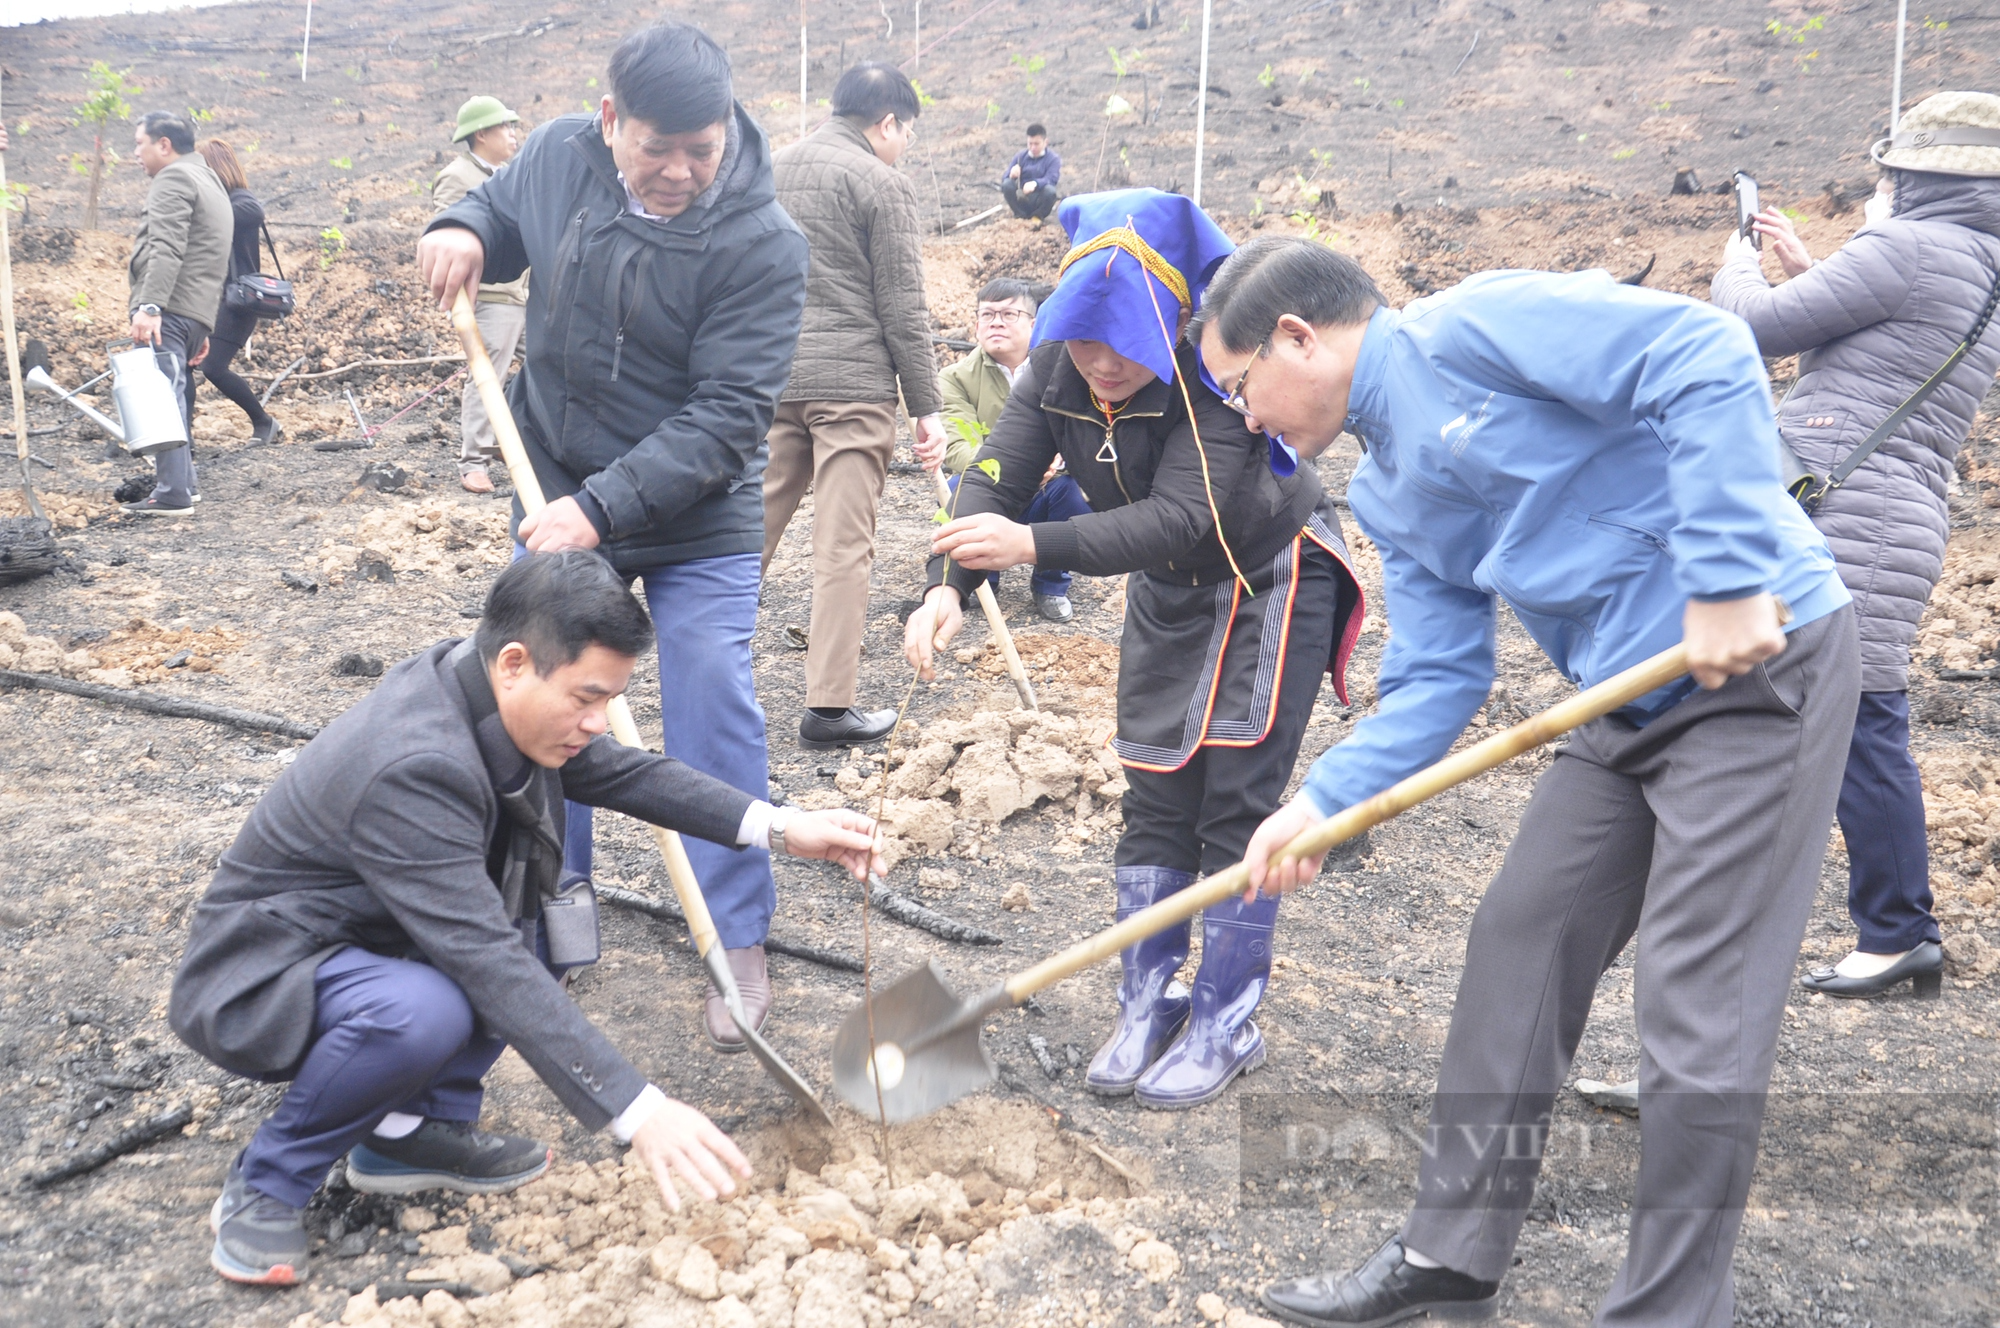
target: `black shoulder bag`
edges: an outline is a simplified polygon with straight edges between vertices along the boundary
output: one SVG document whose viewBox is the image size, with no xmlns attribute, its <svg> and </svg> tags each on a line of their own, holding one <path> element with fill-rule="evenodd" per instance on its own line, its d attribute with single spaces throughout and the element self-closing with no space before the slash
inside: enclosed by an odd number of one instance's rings
<svg viewBox="0 0 2000 1328">
<path fill-rule="evenodd" d="M 1982 337 L 2000 302 L 2000 275 L 1970 331 L 1940 367 L 1826 476 L 1817 475 L 1804 466 L 1789 444 L 1780 439 L 1780 462 L 1784 486 L 1809 515 L 1814 513 L 1827 496 L 1841 486 L 1947 378 Z"/>
<path fill-rule="evenodd" d="M 294 285 L 284 278 L 274 244 L 265 225 L 260 222 L 260 229 L 279 276 L 273 277 L 260 272 L 243 275 L 230 281 L 224 289 L 224 307 L 249 312 L 260 320 L 273 320 L 285 318 L 295 310 Z"/>
</svg>

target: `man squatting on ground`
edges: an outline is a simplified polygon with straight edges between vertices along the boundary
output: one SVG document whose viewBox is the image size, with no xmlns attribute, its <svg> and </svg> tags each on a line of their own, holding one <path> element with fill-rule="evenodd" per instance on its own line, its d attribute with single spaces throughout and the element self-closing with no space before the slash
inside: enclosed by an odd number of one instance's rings
<svg viewBox="0 0 2000 1328">
<path fill-rule="evenodd" d="M 1203 362 L 1250 423 L 1313 458 L 1346 428 L 1366 446 L 1347 491 L 1355 520 L 1378 546 L 1393 633 L 1378 676 L 1378 709 L 1314 764 L 1300 794 L 1261 826 L 1247 849 L 1255 899 L 1297 888 L 1319 862 L 1273 858 L 1302 830 L 1440 758 L 1486 699 L 1494 676 L 1495 601 L 1501 598 L 1569 680 L 1587 687 L 1684 639 L 1694 675 L 1576 731 L 1539 781 L 1513 844 L 1475 915 L 1435 1093 L 1416 1206 L 1401 1231 L 1351 1274 L 1333 1270 L 1268 1287 L 1263 1303 L 1298 1324 L 1385 1324 L 1415 1316 L 1490 1317 L 1541 1167 L 1540 1145 L 1602 974 L 1636 933 L 1643 1149 L 1626 1256 L 1596 1323 L 1723 1328 L 1733 1320 L 1730 1262 L 1752 1173 L 1779 1025 L 1825 848 L 1859 693 L 1859 651 L 1851 603 L 1823 539 L 1781 487 L 1773 409 L 1758 348 L 1741 320 L 1692 299 L 1617 284 L 1605 274 L 1486 273 L 1395 312 L 1353 260 L 1302 239 L 1258 239 L 1237 252 L 1212 282 L 1198 321 Z"/>
<path fill-rule="evenodd" d="M 543 1142 L 477 1131 L 484 1073 L 512 1045 L 578 1121 L 631 1145 L 678 1209 L 672 1172 L 704 1199 L 728 1194 L 751 1169 L 738 1149 L 696 1109 L 666 1097 L 593 1026 L 557 982 L 575 947 L 544 922 L 549 905 L 577 900 L 560 851 L 563 800 L 608 807 L 737 852 L 770 848 L 836 861 L 862 877 L 873 864 L 873 822 L 858 813 L 781 810 L 670 758 L 623 746 L 606 735 L 606 704 L 623 692 L 655 629 L 619 571 L 595 552 L 572 551 L 518 560 L 496 579 L 473 639 L 442 641 L 390 671 L 377 689 L 312 740 L 253 810 L 199 903 L 170 1001 L 170 1025 L 188 1045 L 230 1072 L 292 1086 L 233 1163 L 212 1215 L 214 1268 L 234 1282 L 289 1286 L 304 1279 L 309 1248 L 303 1210 L 331 1167 L 345 1155 L 347 1181 L 365 1193 L 504 1193 L 542 1173 L 552 1154 Z M 595 959 L 593 911 L 576 962 Z"/>
<path fill-rule="evenodd" d="M 482 95 L 469 99 L 459 108 L 453 140 L 465 150 L 445 164 L 435 177 L 431 191 L 434 210 L 442 213 L 509 163 L 520 147 L 519 117 L 495 97 Z M 529 276 L 525 271 L 513 281 L 481 283 L 475 303 L 475 316 L 482 341 L 498 375 L 506 375 L 522 342 L 525 326 Z M 489 468 L 500 461 L 498 442 L 481 394 L 468 385 L 462 395 L 459 467 L 462 487 L 473 493 L 492 493 L 494 488 Z"/>
<path fill-rule="evenodd" d="M 770 467 L 765 479 L 762 566 L 767 568 L 809 484 L 814 495 L 812 522 L 813 585 L 806 662 L 806 707 L 798 729 L 804 746 L 847 746 L 880 740 L 895 726 L 895 708 L 861 712 L 856 705 L 879 501 L 894 453 L 898 388 L 911 418 L 914 445 L 920 458 L 941 456 L 945 446 L 922 269 L 922 223 L 914 189 L 894 166 L 913 139 L 921 102 L 907 77 L 891 65 L 868 62 L 846 71 L 834 86 L 831 117 L 812 134 L 775 154 L 774 173 L 779 202 L 806 234 L 811 252 L 806 308 L 794 367 L 769 435 Z"/>
<path fill-rule="evenodd" d="M 234 214 L 227 191 L 208 163 L 196 154 L 193 127 L 184 117 L 158 111 L 147 113 L 134 131 L 134 154 L 150 178 L 143 221 L 136 236 L 128 269 L 132 343 L 155 346 L 158 363 L 179 396 L 185 426 L 191 430 L 196 385 L 190 368 L 203 360 L 220 307 L 234 233 Z M 133 515 L 189 516 L 199 493 L 191 444 L 158 453 L 155 459 L 156 486 L 148 497 L 122 506 Z"/>
<path fill-rule="evenodd" d="M 1038 227 L 1055 207 L 1058 200 L 1057 188 L 1061 170 L 1061 157 L 1047 148 L 1047 129 L 1041 123 L 1031 123 L 1026 129 L 1026 146 L 1012 160 L 1000 183 L 1003 198 L 1015 218 L 1032 218 Z"/>
<path fill-rule="evenodd" d="M 515 161 L 433 219 L 417 251 L 426 282 L 441 301 L 486 277 L 507 282 L 532 266 L 524 366 L 509 388 L 509 404 L 550 505 L 529 519 L 515 503 L 516 539 L 530 552 L 599 547 L 621 573 L 641 577 L 658 634 L 665 753 L 742 789 L 768 788 L 765 718 L 754 691 L 750 646 L 757 610 L 766 434 L 789 374 L 805 296 L 807 242 L 776 202 L 765 135 L 733 97 L 727 55 L 698 28 L 668 22 L 624 39 L 609 61 L 610 92 L 595 115 L 563 115 L 533 130 Z M 688 849 L 752 1021 L 761 1026 L 771 1001 L 763 944 L 777 900 L 768 855 L 690 842 Z M 572 806 L 564 840 L 568 867 L 588 875 L 591 863 L 590 811 Z M 708 1037 L 719 1050 L 741 1051 L 745 1045 L 712 986 L 705 1005 Z"/>
<path fill-rule="evenodd" d="M 937 651 L 961 629 L 963 603 L 985 573 L 1025 563 L 1104 576 L 1131 573 L 1120 651 L 1116 750 L 1129 782 L 1115 862 L 1117 916 L 1123 918 L 1240 859 L 1255 827 L 1280 802 L 1325 671 L 1345 699 L 1343 670 L 1363 614 L 1333 509 L 1311 467 L 1274 474 L 1264 444 L 1200 382 L 1198 363 L 1181 333 L 1232 242 L 1186 197 L 1134 189 L 1065 200 L 1057 214 L 1074 242 L 1037 324 L 1037 344 L 999 420 L 954 494 L 954 518 L 934 535 L 929 590 L 906 628 L 905 654 L 927 678 Z M 1186 922 L 1124 951 L 1117 1026 L 1093 1058 L 1085 1081 L 1092 1091 L 1170 1110 L 1210 1101 L 1266 1055 L 1253 1015 L 1269 979 L 1277 899 L 1219 904 L 1203 914 L 1204 947 L 1191 994 L 1174 980 L 1190 949 Z M 1065 520 L 1018 523 L 1059 455 L 1093 509 Z"/>
<path fill-rule="evenodd" d="M 976 310 L 976 342 L 973 351 L 938 374 L 948 443 L 941 463 L 952 487 L 998 422 L 1014 384 L 1021 375 L 1031 348 L 1038 305 L 1035 286 L 1016 278 L 996 278 L 978 292 Z M 1063 520 L 1089 512 L 1089 503 L 1058 457 L 1019 519 L 1024 525 Z M 1033 603 L 1041 617 L 1058 623 L 1072 619 L 1074 610 L 1068 596 L 1072 575 L 1069 571 L 1035 567 L 1030 578 Z M 997 588 L 1000 574 L 994 571 L 987 580 Z"/>
</svg>

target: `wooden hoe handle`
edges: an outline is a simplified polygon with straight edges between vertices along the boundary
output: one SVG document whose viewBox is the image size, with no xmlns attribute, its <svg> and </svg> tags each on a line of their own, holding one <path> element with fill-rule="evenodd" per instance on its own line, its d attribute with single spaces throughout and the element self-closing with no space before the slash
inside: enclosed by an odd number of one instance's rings
<svg viewBox="0 0 2000 1328">
<path fill-rule="evenodd" d="M 1282 857 L 1314 857 L 1427 799 L 1629 703 L 1687 674 L 1686 647 L 1677 645 L 1541 713 L 1442 760 L 1305 831 L 1283 850 Z M 1248 864 L 1240 862 L 1012 976 L 1003 988 L 1017 1006 L 1031 995 L 1213 905 L 1243 894 L 1249 886 Z"/>
<path fill-rule="evenodd" d="M 481 339 L 471 298 L 462 287 L 455 298 L 451 319 L 466 352 L 468 368 L 496 434 L 504 460 L 525 513 L 531 515 L 547 504 L 507 403 L 498 376 Z M 703 895 L 678 833 L 648 826 L 663 857 L 675 895 L 688 920 L 690 934 L 698 953 L 704 957 L 720 942 Z M 607 716 L 613 738 L 630 748 L 645 747 L 626 701 L 621 695 L 609 702 Z"/>
<path fill-rule="evenodd" d="M 993 593 L 991 585 L 982 577 L 977 587 L 976 596 L 991 631 L 998 643 L 1009 675 L 1014 684 L 1023 706 L 1030 711 L 1038 711 L 1037 699 Z M 953 508 L 951 491 L 941 467 L 931 473 L 939 502 L 947 512 Z"/>
</svg>

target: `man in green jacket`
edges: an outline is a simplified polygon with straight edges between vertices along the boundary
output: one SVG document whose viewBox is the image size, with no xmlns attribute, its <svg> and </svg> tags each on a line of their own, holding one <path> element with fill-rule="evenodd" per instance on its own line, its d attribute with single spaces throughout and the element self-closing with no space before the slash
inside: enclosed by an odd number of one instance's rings
<svg viewBox="0 0 2000 1328">
<path fill-rule="evenodd" d="M 949 476 L 961 474 L 999 419 L 1016 379 L 1030 352 L 1038 301 L 1035 286 L 1016 278 L 996 278 L 978 292 L 974 350 L 969 355 L 939 373 L 947 440 L 942 465 Z M 1062 521 L 1092 510 L 1078 485 L 1065 473 L 1060 455 L 1020 519 L 1025 523 Z M 1061 622 L 1073 618 L 1073 607 L 1068 597 L 1070 572 L 1036 568 L 1030 580 L 1035 609 L 1047 620 Z M 998 572 L 989 579 L 997 586 Z"/>
<path fill-rule="evenodd" d="M 519 117 L 494 96 L 474 96 L 459 108 L 453 142 L 466 148 L 439 171 L 431 189 L 435 213 L 444 211 L 490 178 L 513 158 L 520 145 Z M 483 341 L 498 373 L 506 375 L 524 338 L 528 279 L 525 272 L 515 280 L 480 284 L 475 305 L 475 317 Z M 459 467 L 462 487 L 473 493 L 493 493 L 489 468 L 499 456 L 497 438 L 480 396 L 468 385 L 462 395 Z"/>
<path fill-rule="evenodd" d="M 196 154 L 192 124 L 181 116 L 157 111 L 146 114 L 135 130 L 135 155 L 151 179 L 142 223 L 135 239 L 128 271 L 132 342 L 156 347 L 159 362 L 181 398 L 184 423 L 191 428 L 195 387 L 190 367 L 203 359 L 221 301 L 234 231 L 234 214 L 225 188 L 203 158 Z M 156 487 L 149 497 L 122 507 L 133 515 L 190 516 L 198 489 L 190 444 L 155 455 Z"/>
</svg>

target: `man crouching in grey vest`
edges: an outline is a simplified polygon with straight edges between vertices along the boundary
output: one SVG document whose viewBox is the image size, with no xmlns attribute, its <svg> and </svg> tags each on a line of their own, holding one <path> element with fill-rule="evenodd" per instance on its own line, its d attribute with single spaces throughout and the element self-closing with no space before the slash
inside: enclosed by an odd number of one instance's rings
<svg viewBox="0 0 2000 1328">
<path fill-rule="evenodd" d="M 366 1193 L 503 1193 L 543 1173 L 552 1154 L 543 1142 L 477 1131 L 484 1073 L 512 1045 L 579 1121 L 631 1145 L 658 1181 L 667 1207 L 679 1208 L 673 1173 L 705 1200 L 729 1195 L 751 1168 L 741 1152 L 699 1110 L 668 1098 L 610 1044 L 560 988 L 557 973 L 595 957 L 594 938 L 545 922 L 583 902 L 561 864 L 563 800 L 604 807 L 721 845 L 765 847 L 838 862 L 860 877 L 879 867 L 871 819 L 849 810 L 798 813 L 772 806 L 671 758 L 621 746 L 606 734 L 606 712 L 655 634 L 645 610 L 599 554 L 576 550 L 518 560 L 497 578 L 473 639 L 443 641 L 392 669 L 373 694 L 338 718 L 304 749 L 252 812 L 198 906 L 170 1003 L 170 1025 L 187 1044 L 230 1072 L 292 1087 L 232 1165 L 211 1217 L 214 1268 L 230 1281 L 285 1286 L 304 1279 L 308 1252 L 305 1204 L 343 1154 L 348 1182 Z"/>
</svg>

